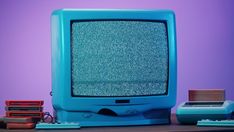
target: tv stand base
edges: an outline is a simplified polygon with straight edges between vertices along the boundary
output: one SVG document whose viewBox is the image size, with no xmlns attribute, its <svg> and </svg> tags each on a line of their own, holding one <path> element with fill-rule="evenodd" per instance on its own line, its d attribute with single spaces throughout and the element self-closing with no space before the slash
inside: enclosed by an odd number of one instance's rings
<svg viewBox="0 0 234 132">
<path fill-rule="evenodd" d="M 89 112 L 80 112 L 60 111 L 56 111 L 56 121 L 60 123 L 69 122 L 76 122 L 80 123 L 80 126 L 83 127 L 102 126 L 120 126 L 139 125 L 144 125 L 163 124 L 170 124 L 170 119 L 171 109 L 153 109 L 155 110 L 146 111 L 146 112 L 134 115 L 120 116 L 112 116 L 100 114 Z"/>
</svg>

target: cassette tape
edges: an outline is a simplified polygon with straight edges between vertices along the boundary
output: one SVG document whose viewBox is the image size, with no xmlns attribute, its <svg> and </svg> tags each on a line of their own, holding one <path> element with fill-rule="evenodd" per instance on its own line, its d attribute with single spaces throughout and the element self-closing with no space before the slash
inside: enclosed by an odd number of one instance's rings
<svg viewBox="0 0 234 132">
<path fill-rule="evenodd" d="M 44 114 L 43 112 L 39 112 L 25 111 L 7 111 L 6 114 L 7 117 L 26 117 L 39 118 L 43 118 Z"/>
<path fill-rule="evenodd" d="M 35 123 L 7 123 L 7 129 L 33 129 L 35 127 Z"/>
<path fill-rule="evenodd" d="M 7 106 L 42 106 L 44 103 L 44 101 L 40 100 L 6 100 L 5 103 Z"/>
<path fill-rule="evenodd" d="M 5 109 L 7 111 L 36 111 L 40 112 L 43 111 L 43 107 L 39 106 L 6 106 Z"/>
<path fill-rule="evenodd" d="M 4 120 L 2 120 L 6 123 L 30 123 L 34 122 L 32 118 L 30 117 L 4 117 Z"/>
</svg>

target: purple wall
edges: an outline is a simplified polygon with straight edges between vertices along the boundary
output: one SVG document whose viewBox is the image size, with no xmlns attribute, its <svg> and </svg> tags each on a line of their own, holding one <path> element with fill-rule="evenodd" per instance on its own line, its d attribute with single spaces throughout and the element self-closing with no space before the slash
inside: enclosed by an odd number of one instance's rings
<svg viewBox="0 0 234 132">
<path fill-rule="evenodd" d="M 200 0 L 194 1 L 180 0 L 168 1 L 146 0 L 94 0 L 90 1 L 74 0 L 47 1 L 37 0 L 1 0 L 0 5 L 0 90 L 0 115 L 4 114 L 4 101 L 10 99 L 40 99 L 45 100 L 45 111 L 51 111 L 51 97 L 48 95 L 51 90 L 51 58 L 50 35 L 50 15 L 53 10 L 61 8 L 112 8 L 135 9 L 171 9 L 175 11 L 177 19 L 178 75 L 178 92 L 177 105 L 181 102 L 187 100 L 187 90 L 193 88 L 222 88 L 226 90 L 226 98 L 234 100 L 234 21 L 234 1 L 230 0 Z"/>
</svg>

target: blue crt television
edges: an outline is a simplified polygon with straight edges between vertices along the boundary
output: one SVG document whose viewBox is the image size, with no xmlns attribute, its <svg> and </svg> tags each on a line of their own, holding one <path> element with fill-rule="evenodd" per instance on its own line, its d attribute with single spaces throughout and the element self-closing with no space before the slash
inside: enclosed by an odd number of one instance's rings
<svg viewBox="0 0 234 132">
<path fill-rule="evenodd" d="M 176 87 L 177 73 L 175 15 L 172 11 L 164 10 L 95 10 L 73 9 L 61 9 L 53 12 L 51 17 L 52 37 L 52 101 L 54 109 L 56 113 L 56 120 L 59 122 L 79 122 L 82 127 L 91 126 L 110 126 L 133 125 L 166 124 L 170 123 L 170 118 L 171 108 L 175 105 L 176 99 Z"/>
</svg>

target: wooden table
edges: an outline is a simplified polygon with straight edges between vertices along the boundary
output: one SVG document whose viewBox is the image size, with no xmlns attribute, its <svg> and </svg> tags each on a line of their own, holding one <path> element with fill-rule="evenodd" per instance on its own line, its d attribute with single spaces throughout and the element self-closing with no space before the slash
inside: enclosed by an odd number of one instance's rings
<svg viewBox="0 0 234 132">
<path fill-rule="evenodd" d="M 33 129 L 29 130 L 12 130 L 0 129 L 0 132 L 55 132 L 59 131 L 74 132 L 195 132 L 199 131 L 206 132 L 216 132 L 220 131 L 225 132 L 234 132 L 234 127 L 198 127 L 195 125 L 182 125 L 177 122 L 175 114 L 173 114 L 172 117 L 172 123 L 169 125 L 160 125 L 142 126 L 133 126 L 115 127 L 99 127 L 83 128 L 75 130 L 37 130 Z"/>
</svg>

